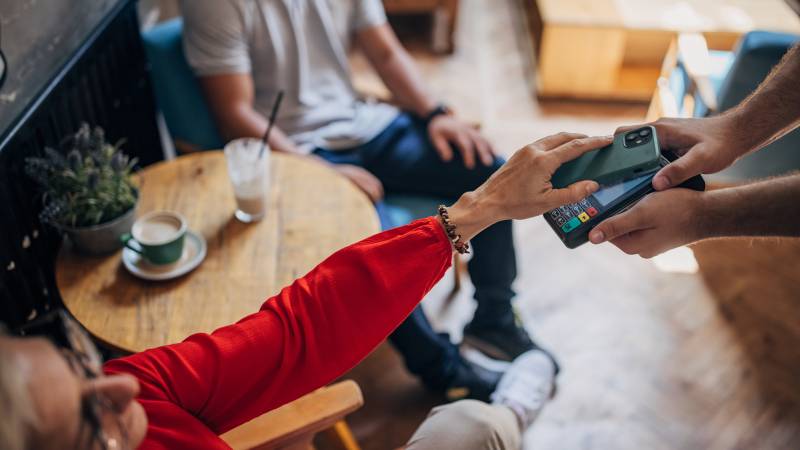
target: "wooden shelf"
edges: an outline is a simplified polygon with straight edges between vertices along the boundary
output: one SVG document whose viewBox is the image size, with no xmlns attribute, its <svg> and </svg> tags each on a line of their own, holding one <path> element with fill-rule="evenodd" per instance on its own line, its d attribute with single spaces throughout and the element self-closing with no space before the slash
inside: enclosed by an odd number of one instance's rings
<svg viewBox="0 0 800 450">
<path fill-rule="evenodd" d="M 538 96 L 597 100 L 602 99 L 647 102 L 653 95 L 663 59 L 672 40 L 681 32 L 698 31 L 703 33 L 712 49 L 731 50 L 743 33 L 756 29 L 800 33 L 800 19 L 783 0 L 664 0 L 660 1 L 604 0 L 525 0 L 527 12 L 536 49 L 537 70 L 536 81 Z"/>
<path fill-rule="evenodd" d="M 550 89 L 546 86 L 539 86 L 538 94 L 539 98 L 569 98 L 574 99 L 607 100 L 641 102 L 650 101 L 660 72 L 658 67 L 636 66 L 623 66 L 617 70 L 615 82 L 606 89 L 592 89 L 580 90 L 573 88 L 558 90 Z"/>
</svg>

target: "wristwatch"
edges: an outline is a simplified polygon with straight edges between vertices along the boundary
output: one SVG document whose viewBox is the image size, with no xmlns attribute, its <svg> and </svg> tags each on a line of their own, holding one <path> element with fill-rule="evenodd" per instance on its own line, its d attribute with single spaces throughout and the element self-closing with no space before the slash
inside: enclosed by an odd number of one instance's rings
<svg viewBox="0 0 800 450">
<path fill-rule="evenodd" d="M 423 119 L 424 123 L 428 124 L 432 120 L 436 117 L 440 115 L 451 115 L 452 113 L 451 109 L 445 105 L 440 103 L 432 110 L 425 115 Z"/>
</svg>

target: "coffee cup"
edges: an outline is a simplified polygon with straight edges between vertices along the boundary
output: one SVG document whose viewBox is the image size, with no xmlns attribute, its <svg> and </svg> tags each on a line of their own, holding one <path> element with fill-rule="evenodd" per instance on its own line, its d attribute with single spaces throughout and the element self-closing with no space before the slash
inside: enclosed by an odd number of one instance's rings
<svg viewBox="0 0 800 450">
<path fill-rule="evenodd" d="M 141 255 L 146 261 L 154 265 L 164 265 L 174 263 L 180 259 L 183 253 L 184 242 L 187 229 L 187 222 L 180 214 L 167 211 L 154 211 L 144 215 L 135 222 L 130 233 L 122 236 L 121 240 L 126 247 Z"/>
</svg>

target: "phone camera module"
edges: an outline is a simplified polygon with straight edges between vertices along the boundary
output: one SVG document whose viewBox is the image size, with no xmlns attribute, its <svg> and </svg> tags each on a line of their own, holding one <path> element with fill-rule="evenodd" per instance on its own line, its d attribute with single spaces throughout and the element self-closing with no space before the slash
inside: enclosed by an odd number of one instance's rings
<svg viewBox="0 0 800 450">
<path fill-rule="evenodd" d="M 624 142 L 625 147 L 630 148 L 638 147 L 647 143 L 651 140 L 652 136 L 652 131 L 648 128 L 644 128 L 642 129 L 634 130 L 625 135 Z"/>
</svg>

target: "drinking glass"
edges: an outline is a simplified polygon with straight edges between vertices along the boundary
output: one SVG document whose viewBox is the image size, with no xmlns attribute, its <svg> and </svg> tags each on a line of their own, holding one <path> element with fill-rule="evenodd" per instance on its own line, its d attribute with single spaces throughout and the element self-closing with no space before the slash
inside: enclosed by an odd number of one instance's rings
<svg viewBox="0 0 800 450">
<path fill-rule="evenodd" d="M 260 220 L 265 217 L 269 187 L 269 177 L 270 149 L 267 144 L 261 156 L 262 140 L 253 138 L 243 138 L 231 141 L 224 147 L 224 152 L 230 177 L 237 203 L 236 218 L 243 222 L 248 223 Z"/>
</svg>

